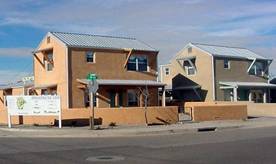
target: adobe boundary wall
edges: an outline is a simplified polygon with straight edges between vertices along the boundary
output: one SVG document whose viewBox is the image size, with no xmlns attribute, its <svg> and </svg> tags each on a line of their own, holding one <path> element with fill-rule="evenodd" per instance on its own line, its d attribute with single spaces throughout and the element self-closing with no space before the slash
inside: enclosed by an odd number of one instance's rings
<svg viewBox="0 0 276 164">
<path fill-rule="evenodd" d="M 184 104 L 185 113 L 186 113 L 191 116 L 193 122 L 194 121 L 203 121 L 222 120 L 246 120 L 247 118 L 247 105 L 245 104 L 234 104 L 219 102 L 188 102 Z"/>
<path fill-rule="evenodd" d="M 155 107 L 148 107 L 147 110 L 141 107 L 105 108 L 95 108 L 95 123 L 102 125 L 109 125 L 110 123 L 114 123 L 117 125 L 137 125 L 156 124 L 173 124 L 179 122 L 178 113 L 178 109 L 176 106 L 172 106 L 162 107 L 157 106 Z M 70 109 L 62 109 L 62 125 L 88 125 L 88 119 L 90 115 L 91 110 L 88 108 L 74 108 Z M 11 120 L 13 125 L 23 124 L 26 125 L 54 125 L 57 121 L 58 117 L 54 116 L 12 116 Z M 8 120 L 7 115 L 7 109 L 0 109 L 0 124 L 7 124 Z"/>
</svg>

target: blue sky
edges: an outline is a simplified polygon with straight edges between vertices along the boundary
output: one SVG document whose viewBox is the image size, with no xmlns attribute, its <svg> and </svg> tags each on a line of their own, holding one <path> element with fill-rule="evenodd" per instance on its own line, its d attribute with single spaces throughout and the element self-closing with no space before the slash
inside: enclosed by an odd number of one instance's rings
<svg viewBox="0 0 276 164">
<path fill-rule="evenodd" d="M 233 0 L 229 1 L 217 0 L 149 0 L 53 0 L 19 0 L 15 1 L 5 0 L 0 0 L 0 83 L 4 83 L 11 82 L 31 73 L 32 69 L 32 58 L 31 51 L 36 48 L 39 42 L 48 31 L 60 31 L 86 33 L 106 35 L 125 36 L 135 37 L 143 41 L 160 50 L 159 59 L 160 64 L 165 63 L 189 42 L 195 42 L 235 46 L 246 47 L 264 56 L 271 58 L 275 58 L 276 48 L 276 1 L 268 0 Z M 276 75 L 276 62 L 271 65 L 271 72 Z"/>
</svg>

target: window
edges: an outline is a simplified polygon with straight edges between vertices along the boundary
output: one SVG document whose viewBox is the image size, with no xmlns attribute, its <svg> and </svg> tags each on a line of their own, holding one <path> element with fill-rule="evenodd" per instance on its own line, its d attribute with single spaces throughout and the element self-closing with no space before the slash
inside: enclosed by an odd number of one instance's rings
<svg viewBox="0 0 276 164">
<path fill-rule="evenodd" d="M 48 71 L 52 71 L 53 69 L 53 65 L 54 67 L 53 62 L 53 52 L 51 51 L 52 52 L 48 52 L 44 58 L 44 63 L 46 67 L 47 72 Z"/>
<path fill-rule="evenodd" d="M 170 73 L 170 69 L 169 68 L 165 68 L 165 75 L 169 75 Z"/>
<path fill-rule="evenodd" d="M 148 61 L 146 56 L 130 56 L 130 57 L 127 64 L 127 70 L 138 71 L 147 71 L 148 65 Z"/>
<path fill-rule="evenodd" d="M 194 66 L 195 64 L 195 59 L 194 59 L 190 60 L 191 61 L 189 62 L 188 60 L 184 61 L 184 68 L 188 76 L 189 75 L 195 75 L 196 74 L 196 70 Z M 190 65 L 192 64 L 190 62 L 192 62 L 193 64 L 193 65 Z"/>
<path fill-rule="evenodd" d="M 264 64 L 261 62 L 255 62 L 255 64 L 253 65 L 249 71 L 250 76 L 251 75 L 262 76 L 264 71 Z"/>
<path fill-rule="evenodd" d="M 87 52 L 86 53 L 86 61 L 89 63 L 94 63 L 95 62 L 94 59 L 95 61 L 94 56 L 94 52 L 90 51 L 89 51 Z"/>
<path fill-rule="evenodd" d="M 230 69 L 230 61 L 228 59 L 224 59 L 224 69 Z"/>
<path fill-rule="evenodd" d="M 128 90 L 128 106 L 138 106 L 138 103 L 136 94 L 134 90 Z"/>
<path fill-rule="evenodd" d="M 41 91 L 41 95 L 49 95 L 49 93 L 47 89 L 42 89 Z"/>
</svg>

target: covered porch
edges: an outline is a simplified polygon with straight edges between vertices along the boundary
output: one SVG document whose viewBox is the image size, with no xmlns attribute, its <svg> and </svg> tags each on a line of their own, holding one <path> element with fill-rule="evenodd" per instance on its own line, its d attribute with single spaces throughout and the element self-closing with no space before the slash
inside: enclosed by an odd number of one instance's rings
<svg viewBox="0 0 276 164">
<path fill-rule="evenodd" d="M 97 108 L 104 108 L 137 107 L 158 106 L 160 105 L 165 106 L 165 84 L 156 81 L 150 80 L 119 80 L 103 79 L 99 79 L 95 81 L 97 81 L 99 88 L 94 99 L 94 106 Z M 84 94 L 84 107 L 88 107 L 90 100 L 87 86 L 89 81 L 85 79 L 76 79 L 79 84 L 78 88 L 82 90 Z M 159 104 L 159 100 L 158 91 L 159 87 L 162 91 L 162 104 Z"/>
<path fill-rule="evenodd" d="M 276 88 L 276 85 L 263 82 L 219 82 L 220 86 L 220 90 L 221 88 L 224 92 L 224 101 L 230 101 L 234 102 L 241 101 L 248 101 L 258 103 L 269 103 L 270 101 L 270 89 L 275 88 Z"/>
</svg>

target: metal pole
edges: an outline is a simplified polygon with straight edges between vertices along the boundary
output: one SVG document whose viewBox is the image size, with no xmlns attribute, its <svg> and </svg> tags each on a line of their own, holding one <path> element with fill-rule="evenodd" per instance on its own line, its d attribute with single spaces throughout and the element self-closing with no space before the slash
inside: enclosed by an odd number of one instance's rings
<svg viewBox="0 0 276 164">
<path fill-rule="evenodd" d="M 60 109 L 59 118 L 59 128 L 62 128 L 62 122 L 61 113 L 62 111 Z"/>
<path fill-rule="evenodd" d="M 94 95 L 91 91 L 90 96 L 90 106 L 91 110 L 90 115 L 90 129 L 93 130 L 94 130 Z"/>
<path fill-rule="evenodd" d="M 11 116 L 8 112 L 8 127 L 11 128 Z"/>
</svg>

